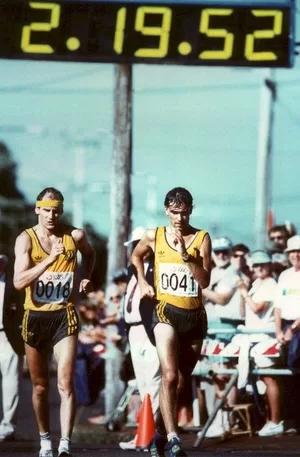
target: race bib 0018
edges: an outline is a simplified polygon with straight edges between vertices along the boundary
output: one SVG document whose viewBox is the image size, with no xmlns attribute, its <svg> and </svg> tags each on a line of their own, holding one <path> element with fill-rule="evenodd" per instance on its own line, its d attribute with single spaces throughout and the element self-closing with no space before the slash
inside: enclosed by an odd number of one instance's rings
<svg viewBox="0 0 300 457">
<path fill-rule="evenodd" d="M 193 277 L 188 267 L 184 265 L 172 263 L 160 263 L 159 268 L 159 289 L 161 293 L 167 293 L 174 296 L 197 297 L 198 295 L 198 284 Z"/>
<path fill-rule="evenodd" d="M 62 303 L 67 302 L 71 293 L 73 289 L 74 273 L 72 272 L 50 272 L 48 271 L 43 273 L 40 277 L 35 280 L 33 287 L 33 298 L 35 302 L 44 303 Z"/>
</svg>

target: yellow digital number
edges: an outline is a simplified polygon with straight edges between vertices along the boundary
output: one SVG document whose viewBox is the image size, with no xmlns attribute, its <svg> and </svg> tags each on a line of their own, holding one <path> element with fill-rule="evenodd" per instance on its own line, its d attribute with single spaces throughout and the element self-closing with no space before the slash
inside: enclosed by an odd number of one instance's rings
<svg viewBox="0 0 300 457">
<path fill-rule="evenodd" d="M 114 50 L 119 54 L 123 53 L 124 33 L 125 26 L 126 20 L 126 15 L 127 11 L 125 7 L 123 7 L 118 11 L 117 15 L 116 26 L 116 30 L 114 40 Z"/>
<path fill-rule="evenodd" d="M 54 49 L 50 45 L 44 44 L 31 44 L 31 33 L 36 31 L 43 32 L 49 32 L 50 30 L 58 27 L 60 19 L 60 5 L 55 3 L 50 3 L 30 2 L 29 5 L 31 9 L 47 10 L 51 11 L 50 22 L 34 22 L 29 25 L 22 28 L 21 44 L 21 48 L 24 52 L 29 53 L 37 53 L 50 54 L 54 53 Z"/>
<path fill-rule="evenodd" d="M 157 57 L 162 58 L 166 56 L 168 51 L 169 43 L 169 36 L 171 27 L 172 13 L 172 9 L 165 7 L 154 7 L 147 6 L 143 7 L 139 7 L 137 11 L 135 25 L 135 30 L 142 33 L 143 35 L 154 36 L 160 36 L 159 44 L 157 48 L 140 48 L 135 52 L 135 56 L 140 57 L 146 57 L 153 58 Z M 161 26 L 157 27 L 153 26 L 145 26 L 145 19 L 147 14 L 154 14 L 162 16 L 162 21 Z"/>
<path fill-rule="evenodd" d="M 200 22 L 199 32 L 213 38 L 224 38 L 224 45 L 222 50 L 208 50 L 204 51 L 199 54 L 199 58 L 205 60 L 221 60 L 219 59 L 227 60 L 231 57 L 233 52 L 234 36 L 233 34 L 228 32 L 228 30 L 224 29 L 210 28 L 210 24 L 209 24 L 211 16 L 228 16 L 232 14 L 233 10 L 231 9 L 219 9 L 207 8 L 202 11 Z"/>
<path fill-rule="evenodd" d="M 255 52 L 254 49 L 256 39 L 271 39 L 278 35 L 282 34 L 283 16 L 282 11 L 276 10 L 251 10 L 252 14 L 257 17 L 273 17 L 273 28 L 271 29 L 259 30 L 255 31 L 251 34 L 246 34 L 245 49 L 245 57 L 250 61 L 259 61 L 263 60 L 272 61 L 277 60 L 278 56 L 274 52 L 270 51 L 260 52 Z"/>
</svg>

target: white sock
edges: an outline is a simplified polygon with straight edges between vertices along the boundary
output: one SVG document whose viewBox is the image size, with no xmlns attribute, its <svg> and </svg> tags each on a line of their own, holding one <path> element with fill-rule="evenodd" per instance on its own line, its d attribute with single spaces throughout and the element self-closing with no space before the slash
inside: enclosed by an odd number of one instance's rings
<svg viewBox="0 0 300 457">
<path fill-rule="evenodd" d="M 52 450 L 52 444 L 50 432 L 45 432 L 47 433 L 40 433 L 40 442 L 41 450 L 44 451 Z"/>
<path fill-rule="evenodd" d="M 70 451 L 70 446 L 71 442 L 70 438 L 66 437 L 62 437 L 60 440 L 58 451 L 59 453 L 63 451 L 71 452 Z"/>
<path fill-rule="evenodd" d="M 178 434 L 175 432 L 171 432 L 167 434 L 168 441 L 169 441 L 173 438 L 175 437 L 179 440 L 180 440 Z"/>
</svg>

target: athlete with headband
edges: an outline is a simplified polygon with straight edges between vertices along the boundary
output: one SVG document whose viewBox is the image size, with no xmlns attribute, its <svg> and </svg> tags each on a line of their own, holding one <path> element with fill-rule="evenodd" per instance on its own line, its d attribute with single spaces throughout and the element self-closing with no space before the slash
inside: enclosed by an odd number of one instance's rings
<svg viewBox="0 0 300 457">
<path fill-rule="evenodd" d="M 38 217 L 38 224 L 24 231 L 18 236 L 15 246 L 15 260 L 14 283 L 17 290 L 25 290 L 25 311 L 22 329 L 27 361 L 33 386 L 32 400 L 40 434 L 41 447 L 38 457 L 53 457 L 49 415 L 49 373 L 48 362 L 52 349 L 57 363 L 57 381 L 61 402 L 60 410 L 61 436 L 58 451 L 58 457 L 71 456 L 70 443 L 75 417 L 75 396 L 73 383 L 75 362 L 77 353 L 78 319 L 74 304 L 77 291 L 88 293 L 93 289 L 90 280 L 95 260 L 95 254 L 87 239 L 85 232 L 81 229 L 61 224 L 60 219 L 63 212 L 63 195 L 56 189 L 51 187 L 43 190 L 37 197 L 35 212 Z M 78 286 L 76 274 L 77 268 L 77 250 L 82 254 L 82 278 Z"/>
</svg>

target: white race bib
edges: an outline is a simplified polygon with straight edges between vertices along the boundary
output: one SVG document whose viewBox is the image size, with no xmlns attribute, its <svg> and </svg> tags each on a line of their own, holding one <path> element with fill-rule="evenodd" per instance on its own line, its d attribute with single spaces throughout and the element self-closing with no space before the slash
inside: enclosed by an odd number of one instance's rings
<svg viewBox="0 0 300 457">
<path fill-rule="evenodd" d="M 172 263 L 159 263 L 159 289 L 161 293 L 165 294 L 165 293 L 176 296 L 194 297 L 198 297 L 198 284 L 193 277 L 187 265 Z"/>
<path fill-rule="evenodd" d="M 57 272 L 45 271 L 40 277 L 35 280 L 33 287 L 33 298 L 35 302 L 42 303 L 63 303 L 68 302 L 69 297 L 73 289 L 74 273 L 72 272 Z"/>
</svg>

